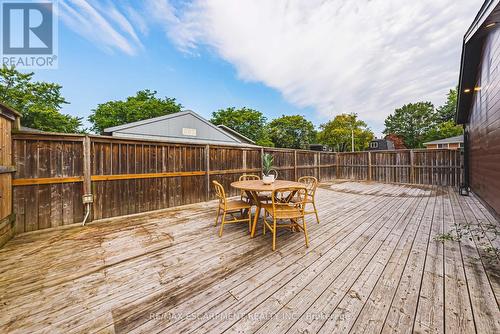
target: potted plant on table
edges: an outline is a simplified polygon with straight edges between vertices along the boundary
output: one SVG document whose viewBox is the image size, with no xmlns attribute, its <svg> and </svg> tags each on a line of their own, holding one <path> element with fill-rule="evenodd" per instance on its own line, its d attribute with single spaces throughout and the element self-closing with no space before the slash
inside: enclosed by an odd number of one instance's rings
<svg viewBox="0 0 500 334">
<path fill-rule="evenodd" d="M 263 155 L 262 166 L 263 173 L 263 177 L 262 179 L 264 184 L 272 184 L 277 178 L 278 172 L 274 169 L 273 168 L 273 163 L 274 157 L 270 154 L 267 153 Z"/>
</svg>

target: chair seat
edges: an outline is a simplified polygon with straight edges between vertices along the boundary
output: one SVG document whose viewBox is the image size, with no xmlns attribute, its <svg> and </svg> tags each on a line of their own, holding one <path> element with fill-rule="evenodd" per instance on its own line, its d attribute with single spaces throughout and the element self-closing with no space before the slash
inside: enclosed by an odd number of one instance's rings
<svg viewBox="0 0 500 334">
<path fill-rule="evenodd" d="M 284 206 L 283 208 L 277 207 L 275 213 L 275 218 L 278 219 L 286 219 L 301 218 L 303 215 L 300 209 L 299 208 L 295 208 L 288 206 Z M 273 205 L 271 204 L 265 204 L 261 207 L 265 210 L 270 214 L 273 215 Z"/>
<path fill-rule="evenodd" d="M 240 200 L 228 200 L 226 203 L 226 205 L 227 211 L 238 210 L 246 209 L 250 209 L 251 207 L 251 205 L 247 202 Z"/>
</svg>

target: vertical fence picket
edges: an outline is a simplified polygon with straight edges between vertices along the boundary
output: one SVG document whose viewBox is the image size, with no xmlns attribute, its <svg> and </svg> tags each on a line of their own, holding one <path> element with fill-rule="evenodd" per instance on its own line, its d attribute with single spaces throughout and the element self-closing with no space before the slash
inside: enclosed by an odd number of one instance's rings
<svg viewBox="0 0 500 334">
<path fill-rule="evenodd" d="M 82 194 L 93 194 L 92 219 L 97 219 L 135 213 L 202 201 L 211 199 L 210 180 L 219 180 L 231 195 L 237 194 L 229 185 L 244 173 L 261 174 L 263 153 L 273 154 L 280 179 L 297 179 L 301 176 L 314 175 L 323 182 L 335 179 L 368 180 L 382 182 L 449 185 L 458 187 L 461 180 L 461 156 L 459 151 L 441 150 L 413 150 L 358 152 L 319 152 L 286 149 L 251 147 L 235 147 L 158 142 L 98 136 L 57 135 L 18 133 L 13 136 L 13 147 L 20 147 L 13 152 L 14 168 L 18 170 L 13 181 L 13 202 L 19 214 L 19 232 L 81 222 L 83 210 Z M 51 225 L 36 213 L 47 208 L 62 208 L 57 212 L 51 209 Z M 50 197 L 38 198 L 45 193 L 32 190 L 43 187 L 50 189 Z M 59 211 L 63 213 L 59 219 L 55 216 Z"/>
</svg>

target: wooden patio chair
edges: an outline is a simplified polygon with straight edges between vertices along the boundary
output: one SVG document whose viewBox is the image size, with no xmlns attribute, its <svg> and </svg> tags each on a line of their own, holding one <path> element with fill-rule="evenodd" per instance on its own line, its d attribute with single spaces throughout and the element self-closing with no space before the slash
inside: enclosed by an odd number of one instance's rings
<svg viewBox="0 0 500 334">
<path fill-rule="evenodd" d="M 257 175 L 248 174 L 244 174 L 239 177 L 239 181 L 256 180 L 260 180 L 261 178 Z M 262 203 L 262 202 L 267 203 L 271 200 L 270 193 L 269 194 L 263 193 L 265 194 L 259 194 L 258 199 L 258 201 Z M 249 199 L 247 194 L 243 189 L 241 192 L 241 199 L 248 202 L 251 202 L 251 199 Z"/>
<path fill-rule="evenodd" d="M 306 248 L 309 244 L 306 222 L 305 221 L 305 203 L 307 196 L 307 189 L 300 187 L 288 187 L 274 190 L 271 197 L 272 203 L 268 204 L 263 204 L 262 207 L 264 209 L 263 234 L 265 235 L 267 228 L 271 231 L 273 239 L 272 244 L 273 252 L 276 248 L 276 237 L 278 228 L 289 228 L 292 230 L 301 230 L 304 232 Z M 290 223 L 277 223 L 280 221 L 290 221 Z M 268 217 L 272 219 L 272 222 L 268 222 Z"/>
<path fill-rule="evenodd" d="M 220 183 L 214 180 L 212 182 L 214 186 L 215 190 L 216 196 L 219 200 L 219 204 L 217 210 L 217 215 L 215 221 L 215 225 L 216 227 L 222 210 L 222 220 L 220 229 L 219 234 L 220 238 L 222 236 L 224 224 L 231 223 L 244 222 L 248 222 L 249 231 L 251 231 L 251 204 L 247 202 L 240 200 L 231 200 L 227 199 L 224 188 Z M 226 215 L 230 215 L 232 219 L 230 220 L 226 220 Z M 239 218 L 234 215 L 239 211 L 240 215 Z M 244 216 L 244 212 L 246 212 L 247 218 L 243 218 Z"/>
<path fill-rule="evenodd" d="M 305 215 L 311 214 L 315 213 L 316 218 L 318 225 L 320 222 L 317 210 L 315 203 L 315 194 L 319 183 L 317 179 L 315 177 L 311 176 L 303 176 L 298 179 L 298 182 L 303 183 L 307 190 L 307 193 L 305 207 Z M 307 212 L 307 208 L 306 208 L 308 204 L 313 206 L 313 210 Z"/>
</svg>

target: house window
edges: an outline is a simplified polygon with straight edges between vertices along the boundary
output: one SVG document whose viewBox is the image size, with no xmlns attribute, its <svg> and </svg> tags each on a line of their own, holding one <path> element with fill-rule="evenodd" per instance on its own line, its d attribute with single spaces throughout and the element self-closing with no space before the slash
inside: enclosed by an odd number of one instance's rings
<svg viewBox="0 0 500 334">
<path fill-rule="evenodd" d="M 460 143 L 459 146 L 460 148 L 464 148 L 464 143 Z"/>
<path fill-rule="evenodd" d="M 448 148 L 448 144 L 438 144 L 438 148 Z"/>
<path fill-rule="evenodd" d="M 370 142 L 370 148 L 375 148 L 373 149 L 378 148 L 378 142 Z"/>
</svg>

